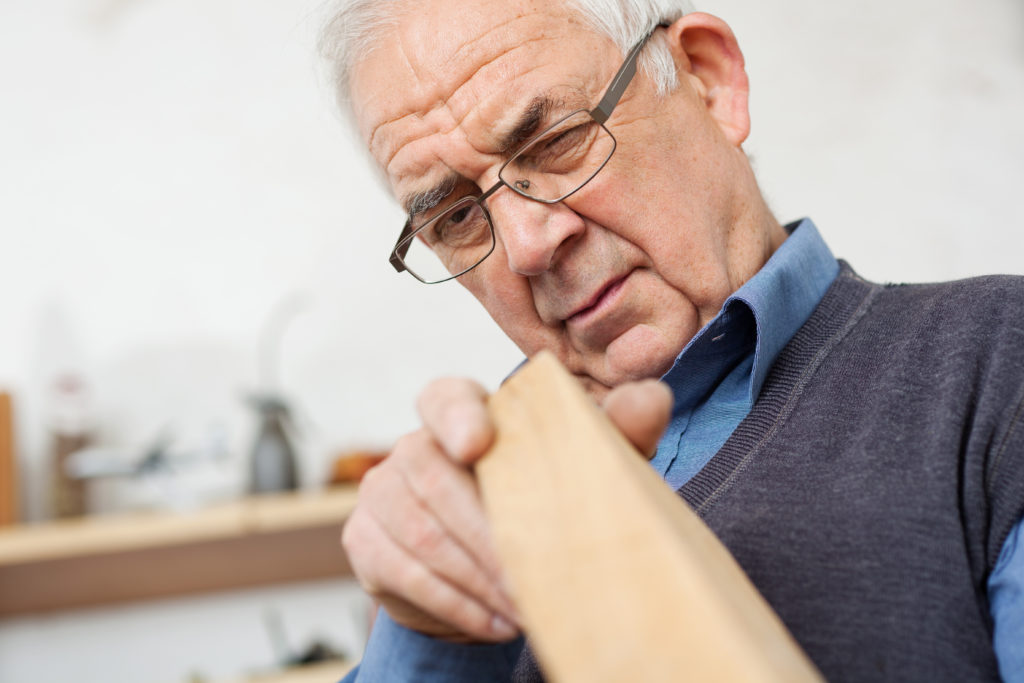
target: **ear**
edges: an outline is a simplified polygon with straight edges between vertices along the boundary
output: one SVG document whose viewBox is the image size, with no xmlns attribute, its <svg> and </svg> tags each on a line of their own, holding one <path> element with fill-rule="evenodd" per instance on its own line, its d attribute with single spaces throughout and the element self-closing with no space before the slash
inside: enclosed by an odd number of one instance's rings
<svg viewBox="0 0 1024 683">
<path fill-rule="evenodd" d="M 692 13 L 684 16 L 667 28 L 667 39 L 681 79 L 688 79 L 709 112 L 731 144 L 739 147 L 747 137 L 751 128 L 748 105 L 749 85 L 742 54 L 733 32 L 723 20 L 705 13 Z"/>
</svg>

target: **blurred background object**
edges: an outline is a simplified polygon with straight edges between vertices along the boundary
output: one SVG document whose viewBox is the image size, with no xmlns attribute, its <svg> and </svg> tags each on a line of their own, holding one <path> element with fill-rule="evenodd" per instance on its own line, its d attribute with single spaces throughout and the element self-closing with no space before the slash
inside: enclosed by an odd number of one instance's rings
<svg viewBox="0 0 1024 683">
<path fill-rule="evenodd" d="M 289 433 L 293 431 L 292 422 L 288 405 L 282 398 L 271 395 L 257 395 L 250 398 L 250 404 L 257 414 L 259 422 L 258 433 L 250 455 L 250 493 L 262 493 L 294 490 L 298 485 L 298 478 L 296 458 Z"/>
<path fill-rule="evenodd" d="M 253 493 L 262 493 L 297 489 L 299 479 L 296 453 L 292 443 L 296 433 L 291 409 L 283 396 L 280 384 L 281 354 L 284 336 L 292 320 L 305 306 L 304 298 L 298 294 L 280 301 L 271 314 L 262 331 L 259 350 L 261 385 L 259 392 L 249 397 L 249 405 L 256 412 L 258 419 L 257 435 L 249 456 L 249 490 Z"/>
<path fill-rule="evenodd" d="M 371 468 L 383 461 L 389 451 L 375 450 L 352 450 L 339 453 L 334 459 L 329 480 L 331 484 L 358 483 Z"/>
<path fill-rule="evenodd" d="M 51 391 L 51 404 L 50 425 L 52 449 L 51 464 L 53 517 L 73 517 L 86 513 L 86 501 L 85 480 L 69 473 L 68 464 L 71 456 L 89 446 L 92 441 L 87 388 L 83 380 L 76 375 L 67 374 L 57 377 Z"/>
<path fill-rule="evenodd" d="M 12 397 L 7 393 L 0 391 L 0 527 L 18 522 L 18 479 L 15 449 Z"/>
<path fill-rule="evenodd" d="M 74 451 L 66 460 L 63 473 L 86 491 L 87 511 L 93 515 L 135 510 L 189 510 L 204 505 L 236 498 L 244 493 L 220 430 L 212 429 L 202 442 L 186 449 L 175 442 L 175 434 L 168 428 L 158 433 L 149 446 L 132 449 L 97 446 L 88 446 Z"/>
</svg>

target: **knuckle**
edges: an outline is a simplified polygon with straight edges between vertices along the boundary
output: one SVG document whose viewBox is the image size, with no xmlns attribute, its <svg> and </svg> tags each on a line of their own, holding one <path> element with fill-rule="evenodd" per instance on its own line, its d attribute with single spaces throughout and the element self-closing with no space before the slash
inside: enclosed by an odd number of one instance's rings
<svg viewBox="0 0 1024 683">
<path fill-rule="evenodd" d="M 411 521 L 408 539 L 409 550 L 417 557 L 431 557 L 437 554 L 444 540 L 444 535 L 440 528 L 430 520 L 422 517 Z"/>
<path fill-rule="evenodd" d="M 378 470 L 389 465 L 396 466 L 407 457 L 408 452 L 413 448 L 413 433 L 402 435 L 398 440 L 397 440 L 389 456 L 381 465 L 373 469 Z"/>
<path fill-rule="evenodd" d="M 364 521 L 362 517 L 353 517 L 343 526 L 341 534 L 341 544 L 346 554 L 354 576 L 365 592 L 376 597 L 385 592 L 386 576 L 388 568 L 382 565 L 379 549 L 376 544 L 377 539 Z"/>
<path fill-rule="evenodd" d="M 479 635 L 487 635 L 490 629 L 490 613 L 468 599 L 459 599 L 451 607 L 449 617 L 454 624 L 468 633 Z"/>
<path fill-rule="evenodd" d="M 440 413 L 467 402 L 480 402 L 486 394 L 482 386 L 470 379 L 458 377 L 441 377 L 430 382 L 417 399 L 417 408 L 421 416 Z"/>
<path fill-rule="evenodd" d="M 340 538 L 340 544 L 353 566 L 364 566 L 367 559 L 371 556 L 373 535 L 367 533 L 365 517 L 357 510 L 342 527 Z"/>
<path fill-rule="evenodd" d="M 417 397 L 416 402 L 417 409 L 421 415 L 428 411 L 451 394 L 455 380 L 451 377 L 442 377 L 430 381 L 420 393 Z"/>
<path fill-rule="evenodd" d="M 373 490 L 378 486 L 382 472 L 386 473 L 384 466 L 384 462 L 382 464 L 367 471 L 362 478 L 359 485 L 359 492 L 360 496 L 368 494 L 372 494 Z"/>
<path fill-rule="evenodd" d="M 353 516 L 343 525 L 339 540 L 341 545 L 345 552 L 351 556 L 358 551 L 358 539 L 357 528 L 359 521 L 359 517 L 353 512 Z"/>
<path fill-rule="evenodd" d="M 416 477 L 416 488 L 418 493 L 427 500 L 445 500 L 450 494 L 453 473 L 450 468 L 435 463 L 423 468 Z M 449 463 L 446 459 L 439 463 Z"/>
<path fill-rule="evenodd" d="M 419 563 L 406 563 L 399 567 L 395 567 L 395 572 L 391 575 L 392 583 L 395 589 L 395 593 L 408 599 L 418 602 L 415 598 L 429 592 L 429 574 Z"/>
<path fill-rule="evenodd" d="M 433 379 L 429 382 L 419 396 L 420 400 L 447 396 L 459 393 L 472 384 L 470 380 L 463 378 L 452 376 L 444 376 Z"/>
<path fill-rule="evenodd" d="M 430 435 L 425 429 L 420 429 L 402 436 L 398 441 L 390 457 L 375 469 L 380 469 L 390 462 L 392 468 L 403 470 L 415 469 L 419 463 L 427 454 L 432 442 Z"/>
<path fill-rule="evenodd" d="M 379 582 L 374 578 L 372 574 L 363 572 L 365 573 L 355 573 L 356 579 L 363 591 L 372 596 L 376 597 L 387 593 L 382 588 Z"/>
</svg>

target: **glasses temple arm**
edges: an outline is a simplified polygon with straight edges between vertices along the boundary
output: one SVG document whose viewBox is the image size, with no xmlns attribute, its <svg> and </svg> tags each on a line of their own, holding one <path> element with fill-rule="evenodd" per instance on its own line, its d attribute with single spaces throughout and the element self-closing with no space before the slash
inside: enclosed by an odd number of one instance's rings
<svg viewBox="0 0 1024 683">
<path fill-rule="evenodd" d="M 412 225 L 411 220 L 407 220 L 400 234 L 390 257 L 389 262 L 398 274 L 407 270 L 403 262 L 412 242 L 401 244 L 404 239 L 412 232 Z"/>
<path fill-rule="evenodd" d="M 632 49 L 611 82 L 597 106 L 590 112 L 592 117 L 599 123 L 603 124 L 610 116 L 636 72 L 638 56 L 649 39 L 658 27 L 665 27 L 669 25 L 661 23 L 652 28 Z"/>
</svg>

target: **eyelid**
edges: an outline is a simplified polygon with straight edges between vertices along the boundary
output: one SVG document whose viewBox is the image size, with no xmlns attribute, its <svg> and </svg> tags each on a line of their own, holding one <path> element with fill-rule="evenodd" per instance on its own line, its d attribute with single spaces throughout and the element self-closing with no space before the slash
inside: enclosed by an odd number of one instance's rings
<svg viewBox="0 0 1024 683">
<path fill-rule="evenodd" d="M 418 212 L 409 214 L 409 220 L 414 226 L 423 215 L 444 204 L 451 206 L 468 197 L 474 197 L 479 196 L 482 192 L 477 184 L 466 179 L 462 179 L 457 182 L 445 193 L 435 198 L 429 203 L 424 205 Z"/>
<path fill-rule="evenodd" d="M 589 95 L 573 89 L 567 92 L 551 93 L 536 97 L 532 101 L 519 115 L 520 129 L 510 131 L 498 138 L 502 142 L 495 147 L 498 154 L 507 158 L 511 157 L 548 128 L 562 118 L 582 109 L 589 109 Z M 531 124 L 528 130 L 520 127 L 527 121 Z"/>
<path fill-rule="evenodd" d="M 472 188 L 476 188 L 475 184 L 462 177 L 449 178 L 442 184 L 427 192 L 419 195 L 411 203 L 407 217 L 409 221 L 414 223 L 420 217 L 443 203 L 455 194 L 458 198 L 475 193 Z M 466 192 L 460 191 L 462 187 L 468 188 Z"/>
</svg>

